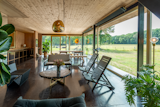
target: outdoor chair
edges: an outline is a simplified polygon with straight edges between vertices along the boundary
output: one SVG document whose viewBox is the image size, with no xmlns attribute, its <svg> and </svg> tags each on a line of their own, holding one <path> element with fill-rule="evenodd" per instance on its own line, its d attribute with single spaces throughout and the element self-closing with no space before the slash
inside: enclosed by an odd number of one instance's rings
<svg viewBox="0 0 160 107">
<path fill-rule="evenodd" d="M 94 90 L 98 83 L 99 84 L 102 86 L 107 86 L 110 90 L 114 90 L 114 88 L 107 78 L 105 74 L 104 73 L 105 70 L 109 63 L 111 59 L 110 57 L 104 56 L 103 56 L 96 67 L 92 72 L 92 75 L 87 74 L 83 74 L 85 80 L 89 82 L 87 83 L 92 82 L 94 83 L 93 89 L 92 87 L 92 92 Z"/>
<path fill-rule="evenodd" d="M 91 68 L 95 62 L 96 58 L 97 60 L 98 54 L 96 54 L 94 53 L 85 67 L 80 67 L 79 65 L 79 69 L 82 71 L 87 73 L 88 74 L 89 73 Z"/>
<path fill-rule="evenodd" d="M 18 69 L 18 71 L 15 63 L 11 63 L 13 64 L 8 65 L 10 69 L 10 71 L 9 71 L 11 74 L 11 79 L 9 85 L 8 83 L 8 87 L 12 82 L 14 82 L 18 85 L 20 86 L 28 79 L 29 75 L 31 69 Z"/>
<path fill-rule="evenodd" d="M 73 68 L 72 67 L 72 63 L 70 58 L 70 54 L 57 54 L 53 55 L 49 55 L 48 57 L 48 60 L 45 60 L 44 63 L 43 71 L 44 69 L 44 68 L 46 65 L 48 70 L 48 66 L 53 66 L 54 60 L 61 59 L 63 60 L 65 65 L 69 65 L 71 67 L 69 69 Z"/>
</svg>

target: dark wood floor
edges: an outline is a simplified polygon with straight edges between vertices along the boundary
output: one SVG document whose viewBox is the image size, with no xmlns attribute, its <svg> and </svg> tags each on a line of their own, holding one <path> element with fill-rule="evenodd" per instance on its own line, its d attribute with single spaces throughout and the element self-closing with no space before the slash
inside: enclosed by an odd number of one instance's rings
<svg viewBox="0 0 160 107">
<path fill-rule="evenodd" d="M 74 66 L 72 70 L 72 75 L 66 77 L 65 86 L 63 86 L 59 84 L 55 85 L 52 89 L 52 94 L 51 92 L 50 98 L 59 98 L 74 97 L 79 96 L 83 93 L 85 93 L 85 99 L 87 107 L 130 107 L 127 102 L 125 98 L 124 89 L 124 84 L 122 80 L 121 82 L 121 78 L 110 72 L 106 70 L 105 73 L 110 81 L 116 89 L 114 91 L 110 91 L 107 87 L 100 87 L 96 89 L 92 94 L 91 90 L 92 84 L 90 84 L 90 86 L 85 82 L 81 73 L 81 71 L 79 71 L 78 67 Z M 31 68 L 30 74 L 28 80 L 21 86 L 20 87 L 13 83 L 7 89 L 7 90 L 4 101 L 3 102 L 3 107 L 12 107 L 14 103 L 19 96 L 21 96 L 25 99 L 47 99 L 47 98 L 49 94 L 49 90 L 48 92 L 50 80 L 45 78 L 40 77 L 39 74 L 43 69 L 42 57 L 38 59 L 31 59 L 25 62 L 20 64 L 17 69 L 26 68 Z M 1 95 L 0 96 L 0 100 L 2 100 Z"/>
</svg>

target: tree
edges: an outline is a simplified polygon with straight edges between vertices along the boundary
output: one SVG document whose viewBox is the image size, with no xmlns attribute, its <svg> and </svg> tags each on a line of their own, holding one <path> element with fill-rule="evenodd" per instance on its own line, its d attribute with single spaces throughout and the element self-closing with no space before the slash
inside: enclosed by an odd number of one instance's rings
<svg viewBox="0 0 160 107">
<path fill-rule="evenodd" d="M 109 27 L 100 31 L 100 46 L 102 43 L 102 39 L 103 41 L 106 40 L 108 41 L 108 44 L 112 43 L 111 42 L 111 37 L 110 33 L 114 33 L 115 29 L 114 27 L 116 26 L 112 26 L 110 27 Z M 104 43 L 107 41 L 103 42 Z"/>
</svg>

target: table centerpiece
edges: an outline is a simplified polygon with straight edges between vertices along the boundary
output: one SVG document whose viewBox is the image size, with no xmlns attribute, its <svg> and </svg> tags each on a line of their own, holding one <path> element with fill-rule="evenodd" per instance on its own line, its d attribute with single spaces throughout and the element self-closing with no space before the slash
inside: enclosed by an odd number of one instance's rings
<svg viewBox="0 0 160 107">
<path fill-rule="evenodd" d="M 60 66 L 65 65 L 63 60 L 61 59 L 57 59 L 56 61 L 55 59 L 53 65 L 56 65 L 57 67 L 57 73 L 60 73 Z"/>
</svg>

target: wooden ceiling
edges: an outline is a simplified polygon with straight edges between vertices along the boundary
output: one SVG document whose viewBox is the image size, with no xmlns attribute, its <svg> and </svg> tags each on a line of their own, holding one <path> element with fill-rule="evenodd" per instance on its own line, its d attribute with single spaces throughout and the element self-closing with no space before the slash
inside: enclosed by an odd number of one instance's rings
<svg viewBox="0 0 160 107">
<path fill-rule="evenodd" d="M 4 0 L 6 1 L 24 14 L 28 18 L 24 17 L 9 17 L 8 22 L 14 24 L 17 30 L 28 32 L 37 31 L 40 33 L 45 34 L 59 34 L 52 31 L 52 26 L 53 22 L 57 20 L 59 15 L 59 19 L 63 21 L 65 26 L 65 30 L 62 34 L 80 34 L 86 29 L 94 24 L 105 16 L 117 9 L 121 7 L 128 7 L 138 1 L 136 0 Z"/>
</svg>

